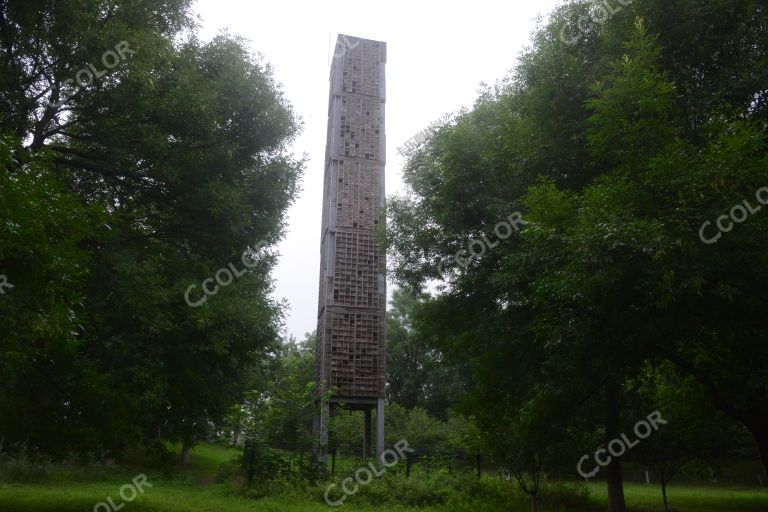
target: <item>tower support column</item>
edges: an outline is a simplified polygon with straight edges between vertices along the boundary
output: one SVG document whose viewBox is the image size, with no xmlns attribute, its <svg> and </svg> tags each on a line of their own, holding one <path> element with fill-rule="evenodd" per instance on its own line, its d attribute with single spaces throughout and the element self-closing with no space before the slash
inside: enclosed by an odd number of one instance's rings
<svg viewBox="0 0 768 512">
<path fill-rule="evenodd" d="M 377 432 L 376 459 L 380 465 L 383 463 L 382 459 L 382 455 L 384 451 L 384 402 L 384 398 L 378 398 L 377 403 L 376 428 Z"/>
<path fill-rule="evenodd" d="M 328 401 L 321 399 L 319 413 L 316 414 L 313 426 L 316 430 L 315 434 L 318 442 L 317 449 L 317 459 L 324 471 L 327 466 L 328 454 L 329 424 L 330 416 L 330 405 Z"/>
<path fill-rule="evenodd" d="M 372 421 L 372 409 L 366 408 L 364 411 L 364 429 L 363 452 L 363 458 L 367 459 L 371 457 L 371 453 Z"/>
</svg>

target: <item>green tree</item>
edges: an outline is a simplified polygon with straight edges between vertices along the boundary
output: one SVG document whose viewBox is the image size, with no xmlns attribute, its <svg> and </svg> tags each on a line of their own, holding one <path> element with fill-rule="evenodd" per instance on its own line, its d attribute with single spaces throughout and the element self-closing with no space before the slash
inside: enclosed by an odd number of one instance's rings
<svg viewBox="0 0 768 512">
<path fill-rule="evenodd" d="M 49 154 L 67 193 L 81 204 L 104 211 L 103 228 L 81 242 L 90 259 L 81 288 L 82 306 L 68 305 L 82 327 L 77 357 L 93 368 L 99 388 L 123 412 L 124 428 L 111 430 L 96 412 L 82 412 L 83 421 L 118 444 L 165 439 L 181 441 L 184 453 L 226 415 L 229 407 L 241 400 L 248 373 L 278 345 L 281 306 L 270 298 L 270 272 L 276 258 L 269 250 L 282 236 L 283 214 L 295 195 L 303 163 L 291 158 L 286 149 L 300 127 L 266 63 L 252 56 L 244 40 L 223 34 L 204 44 L 197 39 L 189 1 L 41 1 L 0 3 L 1 76 L 0 100 L 8 106 L 0 120 L 0 129 L 26 141 L 32 154 Z M 219 286 L 214 297 L 201 294 L 203 279 L 229 280 L 223 270 L 238 275 L 228 287 Z M 43 373 L 30 376 L 29 387 L 50 387 L 54 383 Z M 39 445 L 42 437 L 33 428 L 17 440 Z M 23 407 L 3 417 L 30 417 L 30 411 Z M 71 436 L 86 440 L 90 436 L 73 426 Z M 250 268 L 243 267 L 243 255 L 249 256 Z"/>
<path fill-rule="evenodd" d="M 426 409 L 431 415 L 446 420 L 449 409 L 454 406 L 470 385 L 468 372 L 462 365 L 446 360 L 439 350 L 439 344 L 419 329 L 418 319 L 413 317 L 418 312 L 419 298 L 406 291 L 395 289 L 386 318 L 387 356 L 387 398 L 389 402 L 397 403 L 409 410 L 418 407 Z"/>
<path fill-rule="evenodd" d="M 637 398 L 633 405 L 638 418 L 644 418 L 653 411 L 659 411 L 664 422 L 645 439 L 637 439 L 637 446 L 631 447 L 630 458 L 648 467 L 660 484 L 665 512 L 669 511 L 667 488 L 671 480 L 686 466 L 697 460 L 711 464 L 719 457 L 727 456 L 735 438 L 739 437 L 739 430 L 732 420 L 716 409 L 699 383 L 691 377 L 681 377 L 667 364 L 657 368 L 649 368 L 630 384 Z M 641 428 L 636 429 L 645 435 L 645 431 Z M 637 434 L 628 434 L 633 438 Z"/>
<path fill-rule="evenodd" d="M 110 404 L 104 377 L 93 362 L 84 356 L 84 332 L 89 316 L 84 307 L 84 284 L 88 278 L 91 257 L 85 245 L 100 235 L 103 216 L 100 208 L 85 205 L 68 193 L 65 181 L 60 178 L 47 152 L 28 153 L 14 136 L 0 136 L 0 273 L 3 277 L 0 292 L 0 382 L 0 437 L 6 440 L 6 447 L 25 442 L 29 448 L 61 456 L 68 449 L 87 450 L 90 443 L 112 446 L 112 437 L 126 433 L 121 425 L 124 409 L 117 404 Z"/>
<path fill-rule="evenodd" d="M 270 385 L 269 394 L 269 403 L 271 414 L 269 421 L 269 439 L 272 446 L 283 448 L 290 452 L 292 461 L 298 453 L 308 452 L 312 445 L 312 436 L 311 427 L 316 401 L 314 375 L 314 335 L 308 335 L 302 344 L 290 343 L 284 345 L 275 379 Z"/>
<path fill-rule="evenodd" d="M 755 194 L 765 170 L 765 93 L 759 80 L 768 70 L 756 51 L 765 51 L 765 8 L 756 2 L 707 2 L 638 0 L 571 44 L 559 37 L 564 24 L 575 23 L 594 2 L 570 3 L 557 10 L 533 38 L 513 76 L 484 92 L 472 108 L 439 127 L 425 145 L 410 156 L 404 173 L 408 194 L 389 200 L 389 245 L 396 279 L 419 292 L 430 279 L 443 280 L 442 290 L 420 307 L 424 332 L 433 333 L 449 359 L 467 362 L 477 381 L 476 395 L 499 398 L 498 387 L 531 390 L 503 402 L 509 419 L 543 389 L 585 433 L 600 429 L 606 440 L 619 433 L 628 380 L 635 377 L 647 361 L 669 360 L 699 380 L 720 409 L 742 422 L 754 435 L 765 461 L 764 380 L 768 359 L 755 334 L 765 332 L 762 295 L 764 218 L 753 217 L 712 250 L 695 236 L 703 221 Z M 524 212 L 527 225 L 464 266 L 446 263 L 472 240 L 491 235 L 498 223 L 517 210 Z M 611 510 L 624 510 L 619 459 L 608 469 Z M 601 404 L 606 421 L 591 426 L 583 421 L 595 402 Z M 475 399 L 473 407 L 481 417 L 485 401 Z"/>
</svg>

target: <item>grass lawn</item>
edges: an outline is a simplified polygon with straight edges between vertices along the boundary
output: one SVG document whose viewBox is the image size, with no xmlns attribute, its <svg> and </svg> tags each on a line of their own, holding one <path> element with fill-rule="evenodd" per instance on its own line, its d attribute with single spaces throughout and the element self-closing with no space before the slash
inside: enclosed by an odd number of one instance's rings
<svg viewBox="0 0 768 512">
<path fill-rule="evenodd" d="M 725 487 L 705 487 L 684 485 L 674 486 L 674 480 L 667 490 L 669 505 L 671 510 L 678 512 L 768 512 L 768 489 L 737 489 Z M 627 505 L 631 510 L 647 512 L 663 511 L 663 503 L 661 489 L 658 485 L 634 484 L 625 483 L 624 488 Z M 590 502 L 595 505 L 595 510 L 607 510 L 607 494 L 605 484 L 589 484 L 590 492 Z"/>
<path fill-rule="evenodd" d="M 120 488 L 143 470 L 137 469 L 128 472 L 111 474 L 97 481 L 79 480 L 67 480 L 51 483 L 0 484 L 0 512 L 93 512 L 95 505 L 110 497 L 121 512 L 315 512 L 332 510 L 326 504 L 311 499 L 300 493 L 272 498 L 255 499 L 246 497 L 228 484 L 215 483 L 215 476 L 221 464 L 230 460 L 236 451 L 214 446 L 200 446 L 193 451 L 189 467 L 182 471 L 164 475 L 149 469 L 145 471 L 152 487 L 146 487 L 144 494 L 121 507 Z M 768 512 L 768 490 L 758 490 L 686 486 L 673 486 L 668 490 L 671 508 L 676 512 Z M 493 503 L 481 504 L 467 502 L 457 505 L 424 508 L 363 506 L 351 501 L 343 509 L 365 512 L 388 510 L 434 512 L 494 512 L 502 510 Z M 633 512 L 662 511 L 660 489 L 654 485 L 626 484 L 625 491 L 628 505 Z M 590 484 L 590 507 L 582 512 L 603 512 L 606 508 L 606 494 L 604 484 Z M 528 511 L 528 503 L 521 498 L 519 511 Z M 110 507 L 100 506 L 95 512 L 107 512 Z M 561 509 L 556 512 L 568 512 Z"/>
<path fill-rule="evenodd" d="M 144 495 L 125 505 L 121 512 L 315 512 L 332 510 L 326 504 L 297 499 L 264 499 L 256 500 L 239 496 L 221 485 L 206 487 L 168 482 L 160 482 L 153 485 Z M 121 483 L 114 484 L 104 483 L 79 483 L 72 485 L 22 485 L 0 486 L 0 512 L 91 512 L 96 504 L 103 501 L 108 494 L 114 497 L 116 506 L 121 507 L 118 493 Z M 367 507 L 346 507 L 347 510 L 382 511 L 388 509 Z"/>
</svg>

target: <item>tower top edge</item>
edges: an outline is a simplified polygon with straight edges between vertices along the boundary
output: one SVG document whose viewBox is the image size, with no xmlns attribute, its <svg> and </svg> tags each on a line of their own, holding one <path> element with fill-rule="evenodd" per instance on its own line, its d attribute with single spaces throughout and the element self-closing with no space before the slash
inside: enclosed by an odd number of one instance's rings
<svg viewBox="0 0 768 512">
<path fill-rule="evenodd" d="M 338 33 L 337 39 L 337 43 L 345 44 L 349 44 L 351 42 L 380 44 L 386 47 L 387 43 L 384 41 L 353 36 L 346 34 Z"/>
</svg>

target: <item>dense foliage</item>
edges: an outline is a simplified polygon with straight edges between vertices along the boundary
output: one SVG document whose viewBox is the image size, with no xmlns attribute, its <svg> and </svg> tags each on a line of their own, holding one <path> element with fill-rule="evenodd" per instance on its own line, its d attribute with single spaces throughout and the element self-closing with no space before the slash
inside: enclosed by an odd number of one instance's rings
<svg viewBox="0 0 768 512">
<path fill-rule="evenodd" d="M 511 76 L 483 94 L 471 110 L 457 114 L 410 156 L 405 172 L 407 193 L 389 200 L 389 241 L 395 276 L 417 294 L 437 281 L 438 291 L 418 308 L 414 323 L 448 359 L 470 363 L 476 383 L 467 409 L 479 417 L 490 439 L 509 439 L 491 446 L 511 466 L 530 476 L 549 463 L 563 439 L 587 452 L 596 446 L 586 441 L 595 432 L 606 444 L 641 418 L 630 405 L 637 388 L 629 385 L 650 366 L 691 378 L 704 411 L 715 406 L 750 432 L 768 468 L 768 360 L 765 292 L 768 219 L 757 207 L 768 167 L 766 79 L 768 14 L 763 3 L 752 1 L 637 0 L 572 38 L 562 36 L 564 27 L 576 27 L 598 2 L 573 2 L 559 8 L 539 30 Z M 624 510 L 619 456 L 605 469 L 612 511 Z M 506 237 L 499 224 L 516 211 L 522 212 L 526 226 Z M 724 231 L 714 244 L 716 219 L 725 213 Z M 481 256 L 470 241 L 490 240 Z M 464 265 L 456 263 L 467 249 L 477 254 Z M 703 455 L 700 444 L 686 455 Z M 659 410 L 663 401 L 648 404 Z"/>
<path fill-rule="evenodd" d="M 103 450 L 114 451 L 139 442 L 182 441 L 187 448 L 222 420 L 231 405 L 240 402 L 249 374 L 277 347 L 281 307 L 270 298 L 272 257 L 268 249 L 281 237 L 284 211 L 295 196 L 302 165 L 285 150 L 300 126 L 265 63 L 253 57 L 243 40 L 224 34 L 205 44 L 197 40 L 189 1 L 11 0 L 0 2 L 0 147 L 0 271 L 14 287 L 0 297 L 0 437 L 7 447 L 22 446 L 52 454 Z M 210 278 L 207 289 L 227 281 L 228 268 L 230 283 L 204 297 L 203 280 Z"/>
</svg>

